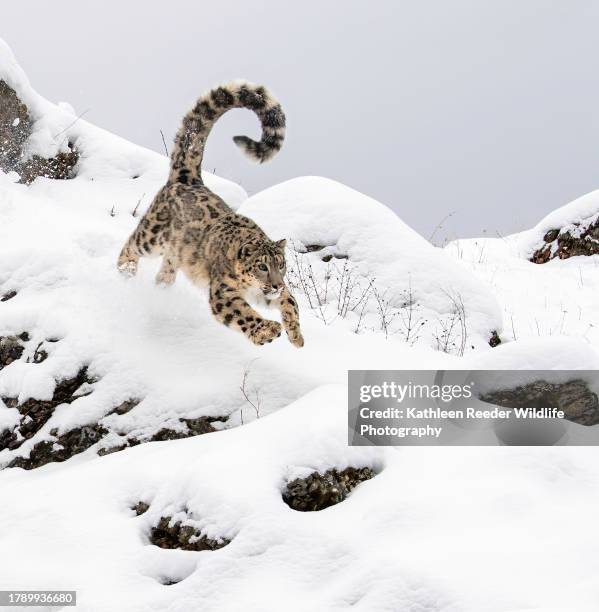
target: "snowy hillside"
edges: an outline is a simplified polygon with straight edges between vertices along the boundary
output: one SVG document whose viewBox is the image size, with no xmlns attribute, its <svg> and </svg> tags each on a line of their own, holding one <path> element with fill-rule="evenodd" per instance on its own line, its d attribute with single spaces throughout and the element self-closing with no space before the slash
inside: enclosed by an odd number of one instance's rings
<svg viewBox="0 0 599 612">
<path fill-rule="evenodd" d="M 88 124 L 64 104 L 55 106 L 34 92 L 6 46 L 0 42 L 0 77 L 27 107 L 32 127 L 22 155 L 48 158 L 69 150 L 79 155 L 71 179 L 37 178 L 27 186 L 16 172 L 0 172 L 0 495 L 0 589 L 77 589 L 79 611 L 257 611 L 562 612 L 596 611 L 599 593 L 594 573 L 599 534 L 578 518 L 599 511 L 599 477 L 594 449 L 401 449 L 347 447 L 347 369 L 599 368 L 595 256 L 532 265 L 514 247 L 520 238 L 459 242 L 440 250 L 429 244 L 382 204 L 334 181 L 316 177 L 297 178 L 247 198 L 241 186 L 207 174 L 206 183 L 239 212 L 256 220 L 273 239 L 288 238 L 289 281 L 298 299 L 306 346 L 298 351 L 283 338 L 261 348 L 214 321 L 204 292 L 180 276 L 171 288 L 154 286 L 157 261 L 142 261 L 139 276 L 126 280 L 115 271 L 117 253 L 166 177 L 168 160 Z M 318 512 L 297 512 L 289 501 L 290 494 L 328 473 L 352 493 L 345 500 Z M 495 336 L 504 342 L 493 349 L 488 342 Z"/>
<path fill-rule="evenodd" d="M 445 251 L 483 282 L 489 285 L 501 306 L 503 321 L 502 339 L 506 341 L 563 336 L 576 338 L 582 343 L 595 347 L 599 346 L 599 253 L 595 247 L 594 228 L 599 212 L 599 192 L 595 191 L 579 198 L 549 214 L 532 229 L 507 237 L 457 240 L 446 246 Z M 529 262 L 534 252 L 547 249 L 548 255 L 542 264 Z M 564 252 L 569 248 L 572 253 Z"/>
</svg>

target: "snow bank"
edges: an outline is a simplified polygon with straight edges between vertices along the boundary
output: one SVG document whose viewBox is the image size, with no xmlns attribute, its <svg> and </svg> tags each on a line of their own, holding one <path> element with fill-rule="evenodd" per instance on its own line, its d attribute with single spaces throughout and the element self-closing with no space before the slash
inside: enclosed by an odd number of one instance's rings
<svg viewBox="0 0 599 612">
<path fill-rule="evenodd" d="M 363 281 L 352 297 L 357 303 L 360 291 L 372 279 L 378 294 L 371 296 L 365 310 L 373 315 L 372 328 L 381 327 L 381 310 L 388 307 L 391 323 L 388 330 L 411 343 L 419 341 L 452 352 L 461 353 L 486 346 L 493 330 L 500 331 L 502 324 L 498 305 L 490 289 L 454 263 L 443 250 L 434 247 L 404 223 L 389 209 L 373 199 L 334 181 L 319 177 L 303 177 L 288 181 L 252 196 L 240 207 L 239 212 L 254 219 L 274 238 L 289 237 L 292 250 L 307 252 L 307 262 L 296 262 L 308 277 L 312 273 L 323 287 L 327 277 L 341 275 L 348 264 Z M 456 312 L 463 306 L 464 322 L 456 321 Z M 362 303 L 351 314 L 354 323 L 360 315 Z M 339 301 L 339 291 L 329 293 L 329 301 Z M 463 330 L 465 339 L 461 347 L 459 337 Z"/>
<path fill-rule="evenodd" d="M 505 239 L 512 253 L 526 259 L 530 259 L 535 251 L 545 245 L 545 235 L 553 230 L 559 230 L 562 234 L 567 232 L 575 237 L 581 233 L 581 228 L 584 229 L 597 222 L 599 215 L 599 190 L 595 190 L 572 201 L 548 214 L 531 229 L 509 236 Z"/>
<path fill-rule="evenodd" d="M 78 588 L 78 609 L 84 612 L 170 610 L 243 610 L 252 611 L 357 610 L 367 612 L 402 609 L 453 612 L 502 612 L 527 609 L 591 612 L 599 594 L 592 572 L 599 536 L 582 517 L 592 517 L 599 508 L 599 481 L 593 449 L 493 449 L 406 449 L 397 451 L 346 445 L 346 391 L 344 386 L 321 387 L 283 411 L 242 428 L 186 440 L 145 445 L 99 460 L 69 467 L 47 466 L 26 480 L 15 470 L 0 473 L 4 503 L 0 507 L 0 524 L 11 527 L 0 531 L 0 585 L 4 588 Z M 350 465 L 371 466 L 379 475 L 357 487 L 345 502 L 319 512 L 299 513 L 283 504 L 281 492 L 286 481 L 313 471 Z M 148 543 L 149 530 L 164 516 L 188 515 L 208 538 L 227 538 L 232 542 L 218 551 L 191 552 L 161 549 Z M 148 511 L 137 518 L 131 508 L 141 500 L 151 505 Z M 564 520 L 568 525 L 568 538 L 562 537 Z"/>
<path fill-rule="evenodd" d="M 27 154 L 50 158 L 61 152 L 68 152 L 68 142 L 73 143 L 80 156 L 76 170 L 79 181 L 119 182 L 118 186 L 119 200 L 131 210 L 142 199 L 141 211 L 147 206 L 168 175 L 168 160 L 160 155 L 138 146 L 93 125 L 74 114 L 72 107 L 66 103 L 52 104 L 33 90 L 26 75 L 17 63 L 9 47 L 0 38 L 0 80 L 4 80 L 17 94 L 20 99 L 27 107 L 33 122 L 32 133 L 27 143 Z M 237 207 L 247 196 L 244 190 L 235 183 L 204 172 L 205 183 L 233 207 Z"/>
</svg>

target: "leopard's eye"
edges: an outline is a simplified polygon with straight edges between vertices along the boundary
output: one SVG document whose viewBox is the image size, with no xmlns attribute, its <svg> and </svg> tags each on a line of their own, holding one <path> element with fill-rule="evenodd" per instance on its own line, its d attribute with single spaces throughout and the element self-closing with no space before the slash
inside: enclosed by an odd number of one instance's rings
<svg viewBox="0 0 599 612">
<path fill-rule="evenodd" d="M 262 263 L 258 265 L 258 269 L 265 272 L 266 271 L 268 271 L 268 267 L 263 263 Z"/>
<path fill-rule="evenodd" d="M 279 266 L 279 267 L 281 270 L 285 268 L 285 263 L 284 261 L 280 263 Z"/>
</svg>

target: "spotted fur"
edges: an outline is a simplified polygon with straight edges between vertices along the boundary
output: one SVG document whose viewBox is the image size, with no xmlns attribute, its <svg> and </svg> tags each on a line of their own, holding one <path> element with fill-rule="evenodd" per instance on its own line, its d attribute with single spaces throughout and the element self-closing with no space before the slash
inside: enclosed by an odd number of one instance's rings
<svg viewBox="0 0 599 612">
<path fill-rule="evenodd" d="M 122 249 L 117 264 L 120 271 L 128 275 L 135 275 L 140 256 L 161 256 L 163 261 L 155 281 L 163 285 L 173 284 L 179 269 L 195 283 L 209 285 L 211 310 L 218 321 L 245 334 L 253 343 L 261 345 L 279 336 L 283 327 L 293 345 L 301 347 L 304 342 L 300 329 L 298 306 L 285 284 L 285 241 L 272 242 L 257 224 L 250 219 L 234 212 L 222 199 L 207 188 L 202 181 L 201 170 L 205 142 L 216 120 L 231 108 L 249 108 L 257 114 L 262 123 L 262 138 L 258 142 L 242 135 L 233 139 L 252 159 L 262 162 L 273 156 L 280 148 L 284 139 L 285 117 L 280 105 L 265 88 L 244 82 L 235 82 L 214 89 L 201 98 L 186 116 L 176 138 L 169 178 Z M 280 310 L 282 323 L 265 319 L 247 303 L 250 297 L 272 304 Z"/>
</svg>

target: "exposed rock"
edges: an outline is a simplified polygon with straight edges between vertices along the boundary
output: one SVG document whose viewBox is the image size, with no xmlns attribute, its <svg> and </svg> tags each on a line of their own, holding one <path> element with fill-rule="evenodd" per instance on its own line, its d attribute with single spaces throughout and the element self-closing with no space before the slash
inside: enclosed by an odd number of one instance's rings
<svg viewBox="0 0 599 612">
<path fill-rule="evenodd" d="M 491 347 L 495 347 L 499 345 L 502 341 L 497 332 L 498 331 L 492 331 L 491 336 L 488 343 Z"/>
<path fill-rule="evenodd" d="M 374 477 L 374 473 L 369 467 L 357 468 L 350 467 L 340 471 L 335 469 L 329 470 L 322 474 L 315 472 L 304 478 L 298 478 L 288 483 L 283 495 L 283 501 L 293 509 L 300 511 L 318 511 L 336 504 L 346 499 L 350 492 L 359 484 Z"/>
<path fill-rule="evenodd" d="M 132 400 L 127 400 L 122 403 L 111 411 L 109 414 L 116 414 L 121 415 L 125 414 L 129 412 L 141 402 L 137 399 L 130 399 Z"/>
<path fill-rule="evenodd" d="M 22 343 L 23 339 L 22 335 L 20 336 L 10 336 L 0 337 L 0 370 L 4 367 L 21 358 L 24 350 L 24 347 Z"/>
<path fill-rule="evenodd" d="M 42 348 L 43 342 L 37 346 L 37 347 L 34 353 L 33 358 L 33 362 L 37 364 L 41 363 L 47 359 L 48 355 L 47 351 L 46 350 Z"/>
<path fill-rule="evenodd" d="M 0 302 L 5 302 L 17 296 L 17 292 L 13 290 L 8 292 L 1 297 L 0 298 Z"/>
<path fill-rule="evenodd" d="M 150 506 L 146 502 L 140 501 L 139 501 L 136 505 L 132 507 L 132 510 L 137 514 L 135 515 L 139 516 L 143 514 L 148 510 Z"/>
<path fill-rule="evenodd" d="M 348 259 L 348 256 L 344 254 L 337 253 L 333 254 L 330 253 L 324 256 L 320 259 L 324 262 L 328 262 L 332 260 L 333 258 L 338 259 Z"/>
<path fill-rule="evenodd" d="M 28 470 L 36 468 L 51 462 L 62 462 L 86 450 L 102 439 L 109 431 L 97 424 L 74 428 L 53 440 L 44 440 L 35 445 L 31 451 L 29 457 L 16 457 L 7 467 L 20 467 Z"/>
<path fill-rule="evenodd" d="M 534 263 L 543 264 L 555 258 L 566 259 L 573 256 L 587 256 L 599 254 L 599 218 L 591 218 L 586 221 L 574 223 L 566 228 L 549 230 L 544 237 L 544 244 L 535 251 L 530 259 Z"/>
<path fill-rule="evenodd" d="M 79 155 L 72 143 L 68 143 L 69 152 L 60 152 L 55 157 L 47 159 L 37 155 L 26 156 L 26 143 L 31 133 L 33 123 L 26 106 L 19 99 L 15 91 L 7 85 L 4 81 L 0 80 L 0 169 L 6 172 L 14 171 L 19 174 L 23 183 L 29 184 L 38 177 L 45 177 L 53 179 L 68 179 L 74 177 L 74 168 L 78 161 Z"/>
<path fill-rule="evenodd" d="M 21 416 L 18 426 L 0 431 L 0 450 L 8 449 L 14 451 L 20 448 L 25 441 L 31 439 L 40 431 L 53 415 L 56 407 L 62 404 L 69 404 L 93 391 L 92 384 L 97 381 L 90 377 L 85 366 L 72 378 L 58 381 L 52 399 L 42 400 L 31 398 L 20 404 L 17 398 L 5 397 L 0 398 L 8 408 L 16 408 Z M 46 437 L 35 444 L 31 449 L 28 456 L 15 456 L 6 467 L 20 467 L 26 469 L 33 469 L 51 462 L 61 462 L 87 450 L 111 433 L 111 429 L 101 418 L 98 422 L 75 428 L 60 435 L 54 430 Z M 213 423 L 226 421 L 226 417 L 201 417 L 197 418 L 180 418 L 183 427 L 174 429 L 164 427 L 147 438 L 139 439 L 122 435 L 122 443 L 99 448 L 98 455 L 105 455 L 138 445 L 143 442 L 173 440 L 199 435 L 216 431 Z M 14 336 L 0 337 L 0 369 L 21 358 L 25 349 L 24 343 L 30 340 L 29 334 L 25 332 Z M 112 409 L 107 415 L 124 415 L 131 411 L 140 403 L 140 399 L 129 399 Z M 29 361 L 38 364 L 48 359 L 48 353 L 40 342 Z"/>
<path fill-rule="evenodd" d="M 564 383 L 551 383 L 541 380 L 511 389 L 492 392 L 479 396 L 482 401 L 509 408 L 529 407 L 537 409 L 546 408 L 556 408 L 564 412 L 567 420 L 584 425 L 594 425 L 599 423 L 599 401 L 597 395 L 589 389 L 587 383 L 582 380 L 575 380 Z"/>
<path fill-rule="evenodd" d="M 336 253 L 338 252 L 333 253 L 329 252 L 321 257 L 322 262 L 330 262 L 333 258 L 338 259 L 348 259 L 348 255 L 341 253 Z M 326 247 L 323 245 L 313 244 L 311 245 L 305 245 L 306 252 L 317 252 L 325 249 Z"/>
<path fill-rule="evenodd" d="M 20 447 L 24 441 L 31 438 L 42 428 L 52 415 L 56 406 L 65 403 L 69 404 L 76 399 L 75 393 L 80 386 L 87 381 L 87 368 L 83 367 L 74 378 L 58 381 L 51 400 L 40 400 L 31 398 L 19 405 L 17 398 L 1 398 L 8 408 L 17 408 L 21 415 L 20 424 L 13 430 L 6 430 L 0 433 L 0 450 L 6 448 L 14 450 Z M 10 463 L 8 467 L 22 467 L 29 469 L 43 465 L 50 461 L 62 461 L 90 446 L 85 446 L 88 440 L 95 435 L 86 426 L 71 431 L 51 440 L 45 440 L 35 445 L 31 451 L 29 458 L 17 457 Z"/>
<path fill-rule="evenodd" d="M 173 522 L 172 516 L 164 516 L 160 518 L 158 525 L 152 528 L 149 537 L 151 543 L 163 549 L 179 549 L 191 551 L 197 551 L 216 550 L 222 548 L 231 542 L 225 539 L 216 540 L 208 538 L 204 535 L 195 527 L 191 525 L 186 525 L 181 521 Z"/>
<path fill-rule="evenodd" d="M 108 447 L 103 447 L 98 450 L 98 455 L 103 456 L 132 447 L 144 442 L 162 441 L 182 439 L 217 431 L 212 424 L 216 422 L 224 422 L 228 419 L 225 417 L 200 417 L 193 419 L 187 419 L 183 418 L 179 420 L 186 425 L 185 429 L 178 430 L 167 428 L 162 428 L 148 439 L 141 440 L 134 437 L 124 437 L 122 443 Z"/>
<path fill-rule="evenodd" d="M 31 132 L 31 122 L 26 105 L 21 102 L 13 89 L 8 86 L 4 81 L 0 79 L 0 168 L 6 172 L 13 170 L 18 166 L 21 160 L 23 147 Z"/>
</svg>

